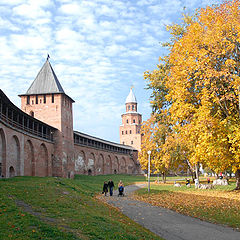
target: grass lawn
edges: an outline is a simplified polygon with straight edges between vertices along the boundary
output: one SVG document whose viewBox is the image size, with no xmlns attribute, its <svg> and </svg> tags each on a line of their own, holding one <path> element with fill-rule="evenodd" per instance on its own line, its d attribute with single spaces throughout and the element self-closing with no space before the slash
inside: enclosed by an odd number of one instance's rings
<svg viewBox="0 0 240 240">
<path fill-rule="evenodd" d="M 230 226 L 237 229 L 240 229 L 240 191 L 232 191 L 235 187 L 235 181 L 232 180 L 228 186 L 217 186 L 213 189 L 207 190 L 194 189 L 194 184 L 192 184 L 191 188 L 187 188 L 184 181 L 176 181 L 182 184 L 182 188 L 177 188 L 173 186 L 173 179 L 169 178 L 166 184 L 161 183 L 159 184 L 152 182 L 150 194 L 147 193 L 147 189 L 141 189 L 135 194 L 135 198 L 139 200 L 145 201 L 157 206 L 160 206 L 171 209 L 183 214 L 195 217 L 211 222 L 223 224 Z M 207 178 L 201 178 L 199 183 L 207 183 L 203 181 Z M 151 179 L 155 181 L 155 178 Z M 184 179 L 183 177 L 178 179 Z"/>
<path fill-rule="evenodd" d="M 161 239 L 155 235 L 134 222 L 114 208 L 110 207 L 96 199 L 94 196 L 102 191 L 103 181 L 108 181 L 111 177 L 116 185 L 120 179 L 126 184 L 130 184 L 136 182 L 142 182 L 146 178 L 124 175 L 109 175 L 105 176 L 76 176 L 75 180 L 56 178 L 22 177 L 17 177 L 10 179 L 0 179 L 0 239 L 7 240 L 7 239 L 22 240 L 43 239 L 45 240 L 52 239 L 56 240 L 73 239 Z"/>
</svg>

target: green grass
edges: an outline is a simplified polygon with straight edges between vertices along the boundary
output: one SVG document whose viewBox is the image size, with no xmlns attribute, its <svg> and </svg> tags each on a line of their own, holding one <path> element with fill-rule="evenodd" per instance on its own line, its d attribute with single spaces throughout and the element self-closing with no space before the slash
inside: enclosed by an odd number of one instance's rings
<svg viewBox="0 0 240 240">
<path fill-rule="evenodd" d="M 52 239 L 56 240 L 69 239 L 160 239 L 160 238 L 134 222 L 114 208 L 110 207 L 96 199 L 94 196 L 102 191 L 103 181 L 108 181 L 111 177 L 117 186 L 118 180 L 123 180 L 125 185 L 145 180 L 144 177 L 124 175 L 109 175 L 105 176 L 76 176 L 74 180 L 57 178 L 21 177 L 0 180 L 0 239 L 16 239 L 20 240 L 41 239 L 47 240 Z"/>
<path fill-rule="evenodd" d="M 185 180 L 181 181 L 176 181 L 176 182 L 181 184 L 181 188 L 173 187 L 174 183 L 174 181 L 170 178 L 168 178 L 167 184 L 159 184 L 161 185 L 155 184 L 151 184 L 151 189 L 156 190 L 161 190 L 178 191 L 202 191 L 200 190 L 196 190 L 195 187 L 194 182 L 193 184 L 191 180 L 191 188 L 186 187 L 185 182 Z M 229 191 L 233 190 L 236 186 L 235 181 L 233 180 L 231 180 L 227 186 L 219 186 L 215 185 L 213 190 L 204 190 L 207 191 L 216 191 L 214 190 L 223 191 Z M 203 184 L 207 184 L 207 180 L 206 182 L 205 180 L 200 178 L 200 183 Z M 152 182 L 154 182 L 153 180 Z"/>
</svg>

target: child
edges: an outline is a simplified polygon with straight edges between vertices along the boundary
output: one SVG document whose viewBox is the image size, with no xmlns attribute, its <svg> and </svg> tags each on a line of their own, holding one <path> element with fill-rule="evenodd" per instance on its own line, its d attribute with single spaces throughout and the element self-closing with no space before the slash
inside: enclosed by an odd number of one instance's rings
<svg viewBox="0 0 240 240">
<path fill-rule="evenodd" d="M 120 179 L 119 185 L 118 183 L 118 188 L 119 192 L 118 196 L 124 196 L 124 192 L 123 194 L 124 190 L 124 185 Z"/>
</svg>

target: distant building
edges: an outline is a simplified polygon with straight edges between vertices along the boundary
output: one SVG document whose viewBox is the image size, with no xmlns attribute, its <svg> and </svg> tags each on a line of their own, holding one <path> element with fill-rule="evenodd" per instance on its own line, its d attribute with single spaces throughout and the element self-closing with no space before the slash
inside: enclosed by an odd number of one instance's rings
<svg viewBox="0 0 240 240">
<path fill-rule="evenodd" d="M 140 166 L 137 160 L 137 150 L 130 146 L 115 143 L 88 135 L 77 131 L 73 131 L 73 118 L 72 105 L 75 101 L 65 93 L 49 61 L 48 57 L 37 76 L 25 94 L 21 94 L 21 110 L 15 106 L 0 89 L 0 178 L 19 176 L 49 176 L 72 177 L 76 174 L 87 174 L 89 175 L 126 173 L 131 174 L 140 172 Z M 132 104 L 136 108 L 136 104 Z"/>
<path fill-rule="evenodd" d="M 141 150 L 141 141 L 142 141 L 141 137 L 141 133 L 140 133 L 142 121 L 142 116 L 141 114 L 137 112 L 137 100 L 133 92 L 132 87 L 129 94 L 126 99 L 125 103 L 126 109 L 126 113 L 125 113 L 121 115 L 122 119 L 122 123 L 120 126 L 120 143 L 126 145 L 130 146 L 134 148 L 139 151 Z"/>
</svg>

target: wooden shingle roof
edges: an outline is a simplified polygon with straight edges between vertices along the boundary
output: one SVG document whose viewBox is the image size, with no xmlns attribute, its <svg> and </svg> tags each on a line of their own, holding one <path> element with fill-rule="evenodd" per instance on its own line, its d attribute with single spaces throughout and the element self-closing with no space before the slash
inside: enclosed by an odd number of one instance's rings
<svg viewBox="0 0 240 240">
<path fill-rule="evenodd" d="M 49 94 L 53 94 L 57 93 L 64 94 L 67 96 L 74 102 L 74 100 L 67 95 L 65 93 L 53 69 L 48 59 L 50 58 L 48 57 L 46 61 L 40 70 L 35 79 L 25 94 L 18 95 L 21 96 L 30 95 Z"/>
<path fill-rule="evenodd" d="M 27 91 L 25 95 L 40 94 L 59 93 L 64 93 L 64 91 L 52 67 L 48 59 L 46 61 L 37 75 L 37 76 Z"/>
</svg>

